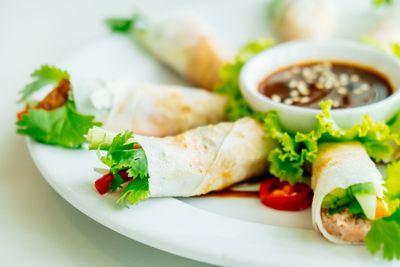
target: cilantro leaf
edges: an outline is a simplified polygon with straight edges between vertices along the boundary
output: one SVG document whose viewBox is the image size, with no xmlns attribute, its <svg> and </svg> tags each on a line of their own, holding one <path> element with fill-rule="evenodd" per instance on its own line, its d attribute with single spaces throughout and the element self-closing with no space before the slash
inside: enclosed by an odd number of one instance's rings
<svg viewBox="0 0 400 267">
<path fill-rule="evenodd" d="M 139 202 L 139 201 L 143 201 L 148 197 L 150 193 L 149 188 L 149 184 L 148 177 L 147 177 L 143 179 L 135 179 L 130 182 L 129 183 L 122 194 L 119 200 L 119 202 L 123 204 L 125 206 L 127 206 L 127 202 L 131 205 L 140 203 Z"/>
<path fill-rule="evenodd" d="M 391 261 L 393 258 L 400 259 L 400 209 L 398 209 L 390 216 L 375 220 L 371 222 L 371 229 L 366 236 L 365 242 L 368 246 L 368 250 L 373 254 L 377 252 L 382 249 L 383 251 L 383 257 Z"/>
<path fill-rule="evenodd" d="M 149 181 L 148 164 L 144 150 L 141 148 L 135 148 L 135 145 L 140 146 L 133 137 L 133 132 L 126 131 L 123 135 L 120 133 L 116 135 L 113 133 L 100 128 L 95 127 L 89 131 L 88 135 L 89 149 L 95 149 L 96 145 L 100 149 L 104 149 L 108 150 L 106 157 L 98 154 L 99 159 L 110 168 L 110 172 L 114 175 L 115 179 L 109 184 L 109 190 L 114 191 L 122 187 L 124 181 L 118 173 L 122 170 L 126 170 L 128 176 L 134 178 L 125 189 L 120 198 L 120 202 L 126 206 L 126 203 L 132 204 L 136 204 L 140 201 L 143 201 L 150 193 L 148 179 Z M 107 136 L 114 136 L 111 141 Z"/>
<path fill-rule="evenodd" d="M 92 126 L 96 125 L 100 125 L 100 123 L 94 122 L 94 116 L 80 115 L 69 101 L 63 106 L 52 111 L 48 111 L 41 109 L 29 109 L 27 114 L 23 115 L 21 120 L 17 121 L 17 133 L 30 136 L 37 141 L 48 144 L 59 145 L 68 148 L 79 148 L 86 140 L 84 136 Z"/>
<path fill-rule="evenodd" d="M 242 67 L 252 56 L 274 45 L 274 42 L 270 39 L 261 39 L 257 41 L 251 42 L 241 49 L 238 54 L 234 63 L 229 63 L 223 66 L 220 73 L 223 82 L 215 87 L 215 91 L 221 94 L 228 95 L 229 99 L 226 107 L 225 112 L 229 120 L 234 121 L 243 117 L 251 117 L 257 120 L 262 121 L 265 115 L 264 113 L 254 111 L 248 104 L 241 93 L 239 85 L 239 74 Z"/>
<path fill-rule="evenodd" d="M 108 18 L 105 20 L 105 24 L 114 32 L 126 32 L 130 31 L 132 24 L 132 18 L 122 18 L 110 17 L 112 18 Z"/>
<path fill-rule="evenodd" d="M 26 85 L 24 89 L 20 91 L 21 97 L 18 102 L 23 102 L 31 95 L 42 88 L 47 85 L 56 85 L 60 80 L 65 79 L 69 80 L 69 74 L 65 71 L 63 71 L 53 66 L 43 65 L 38 69 L 34 71 L 31 75 L 32 78 L 36 78 L 34 81 Z"/>
</svg>

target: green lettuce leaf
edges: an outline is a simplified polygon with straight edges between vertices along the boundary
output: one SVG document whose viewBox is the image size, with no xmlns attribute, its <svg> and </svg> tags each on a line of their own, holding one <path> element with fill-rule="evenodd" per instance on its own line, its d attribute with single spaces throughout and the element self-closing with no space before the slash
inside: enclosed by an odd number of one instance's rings
<svg viewBox="0 0 400 267">
<path fill-rule="evenodd" d="M 122 187 L 124 181 L 117 172 L 122 170 L 126 170 L 129 177 L 134 179 L 128 183 L 119 200 L 123 205 L 132 204 L 136 204 L 145 199 L 150 193 L 149 188 L 149 178 L 147 158 L 142 148 L 134 148 L 134 144 L 139 145 L 133 137 L 133 132 L 127 131 L 123 134 L 120 133 L 114 136 L 111 142 L 108 136 L 112 136 L 115 134 L 96 127 L 91 129 L 88 135 L 88 141 L 90 149 L 95 149 L 96 144 L 99 149 L 104 149 L 108 150 L 106 156 L 101 156 L 99 152 L 98 155 L 100 161 L 109 167 L 111 172 L 115 178 L 109 185 L 109 190 L 114 191 Z"/>
<path fill-rule="evenodd" d="M 320 102 L 321 113 L 317 115 L 317 126 L 313 131 L 306 133 L 298 132 L 294 134 L 290 134 L 284 131 L 280 126 L 277 111 L 269 111 L 264 120 L 264 126 L 266 135 L 278 141 L 281 146 L 274 149 L 269 156 L 269 160 L 271 163 L 270 172 L 278 177 L 291 183 L 308 181 L 309 178 L 304 177 L 304 173 L 303 168 L 306 163 L 311 163 L 316 159 L 319 145 L 326 142 L 335 142 L 356 141 L 361 143 L 366 149 L 369 155 L 378 162 L 385 158 L 390 157 L 393 153 L 393 147 L 391 143 L 397 140 L 397 135 L 393 133 L 390 127 L 382 122 L 374 122 L 367 114 L 362 118 L 362 122 L 349 129 L 343 129 L 339 127 L 333 119 L 330 112 L 333 101 Z"/>
<path fill-rule="evenodd" d="M 24 114 L 20 120 L 16 122 L 18 134 L 27 135 L 39 142 L 53 145 L 57 145 L 69 148 L 80 148 L 86 140 L 85 136 L 88 132 L 88 130 L 94 126 L 99 126 L 102 124 L 94 121 L 94 116 L 84 115 L 77 112 L 73 98 L 72 90 L 70 90 L 68 102 L 63 106 L 50 111 L 42 109 L 29 108 L 27 114 Z M 20 101 L 25 101 L 35 92 L 47 85 L 57 85 L 62 79 L 69 79 L 69 74 L 53 66 L 44 65 L 34 71 L 31 76 L 36 79 L 27 85 L 20 93 L 22 94 Z"/>
<path fill-rule="evenodd" d="M 332 102 L 330 101 L 325 101 L 320 104 L 322 113 L 318 114 L 317 117 L 318 123 L 316 132 L 320 137 L 318 141 L 321 143 L 324 142 L 334 142 L 357 141 L 364 145 L 370 157 L 374 158 L 378 163 L 381 159 L 392 156 L 393 151 L 393 146 L 388 142 L 397 139 L 392 135 L 390 127 L 383 122 L 374 122 L 368 114 L 364 115 L 361 123 L 355 125 L 349 129 L 341 129 L 334 121 L 330 113 Z"/>
<path fill-rule="evenodd" d="M 396 143 L 399 144 L 400 144 L 400 112 L 396 114 L 387 124 L 390 128 L 390 129 L 392 133 L 394 137 L 395 135 Z"/>
<path fill-rule="evenodd" d="M 23 115 L 21 120 L 17 121 L 17 133 L 30 136 L 37 141 L 48 144 L 62 146 L 68 148 L 79 148 L 86 140 L 84 136 L 88 131 L 91 128 L 96 125 L 98 126 L 101 124 L 94 122 L 94 116 L 80 115 L 75 109 L 72 103 L 68 102 L 63 106 L 52 111 L 48 111 L 41 109 L 29 109 L 27 114 Z"/>
<path fill-rule="evenodd" d="M 300 133 L 294 136 L 282 130 L 279 121 L 277 111 L 269 111 L 264 118 L 264 128 L 267 136 L 277 140 L 280 145 L 280 147 L 274 149 L 269 156 L 269 161 L 271 162 L 270 169 L 270 173 L 292 184 L 299 182 L 308 182 L 308 179 L 302 174 L 304 173 L 303 166 L 306 161 L 312 162 L 315 158 L 318 147 L 317 139 L 313 131 L 307 134 Z"/>
<path fill-rule="evenodd" d="M 384 183 L 386 190 L 385 195 L 390 199 L 399 199 L 400 197 L 400 161 L 398 161 L 387 165 L 386 174 L 385 185 Z"/>
<path fill-rule="evenodd" d="M 228 95 L 229 97 L 228 103 L 226 107 L 225 112 L 229 120 L 234 121 L 243 117 L 252 117 L 262 122 L 265 115 L 264 113 L 254 111 L 248 104 L 241 93 L 239 85 L 239 73 L 244 64 L 254 55 L 274 45 L 274 41 L 270 39 L 261 39 L 255 42 L 251 42 L 241 49 L 238 54 L 234 63 L 229 63 L 223 66 L 220 74 L 222 79 L 222 83 L 216 86 L 215 91 L 221 94 Z"/>
<path fill-rule="evenodd" d="M 393 258 L 400 259 L 400 209 L 398 209 L 390 216 L 375 220 L 371 222 L 371 229 L 368 233 L 366 237 L 365 242 L 368 247 L 368 250 L 373 254 L 383 249 L 383 257 L 391 261 Z"/>
<path fill-rule="evenodd" d="M 53 86 L 57 85 L 60 80 L 65 79 L 69 80 L 69 74 L 65 71 L 59 69 L 53 66 L 46 65 L 42 65 L 39 69 L 35 70 L 31 75 L 32 78 L 36 78 L 32 82 L 26 85 L 24 89 L 20 91 L 21 97 L 18 102 L 22 102 L 26 100 L 35 92 L 41 89 L 47 85 L 53 85 Z"/>
<path fill-rule="evenodd" d="M 393 4 L 394 0 L 373 0 L 373 4 L 376 6 L 380 6 Z"/>
</svg>

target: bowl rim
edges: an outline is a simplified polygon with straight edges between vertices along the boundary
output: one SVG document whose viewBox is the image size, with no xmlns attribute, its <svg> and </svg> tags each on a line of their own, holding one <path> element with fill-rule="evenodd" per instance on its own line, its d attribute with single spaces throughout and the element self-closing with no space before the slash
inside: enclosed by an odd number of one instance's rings
<svg viewBox="0 0 400 267">
<path fill-rule="evenodd" d="M 376 48 L 363 44 L 360 42 L 349 40 L 337 39 L 335 40 L 298 40 L 276 45 L 257 54 L 247 61 L 242 68 L 239 75 L 239 85 L 241 92 L 245 98 L 247 94 L 268 105 L 273 109 L 281 110 L 282 109 L 293 112 L 301 112 L 304 114 L 316 115 L 321 113 L 321 109 L 313 108 L 291 105 L 273 101 L 268 97 L 259 92 L 258 87 L 251 89 L 249 85 L 250 81 L 247 81 L 247 75 L 254 62 L 268 56 L 276 51 L 299 45 L 327 45 L 336 46 L 340 49 L 353 49 L 364 50 L 365 53 L 375 53 L 398 65 L 400 70 L 400 60 L 389 54 Z M 381 100 L 361 106 L 345 108 L 331 109 L 331 115 L 342 115 L 350 113 L 366 113 L 388 103 L 390 103 L 400 98 L 400 87 L 396 87 L 392 82 L 392 76 L 391 76 L 376 69 L 375 70 L 387 76 L 394 92 L 387 97 Z M 293 62 L 285 65 L 286 66 L 303 62 L 308 60 L 293 60 Z M 361 63 L 353 60 L 348 62 L 356 64 L 361 66 L 365 66 L 365 63 Z M 326 60 L 334 61 L 336 60 L 326 56 Z M 263 76 L 265 77 L 272 72 L 267 73 Z"/>
</svg>

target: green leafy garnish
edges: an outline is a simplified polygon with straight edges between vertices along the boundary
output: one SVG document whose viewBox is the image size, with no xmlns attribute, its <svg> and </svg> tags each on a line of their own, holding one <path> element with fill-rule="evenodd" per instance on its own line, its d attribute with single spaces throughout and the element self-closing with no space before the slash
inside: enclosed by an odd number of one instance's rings
<svg viewBox="0 0 400 267">
<path fill-rule="evenodd" d="M 373 0 L 373 4 L 376 6 L 380 6 L 385 5 L 393 4 L 394 0 Z"/>
<path fill-rule="evenodd" d="M 371 229 L 368 233 L 366 237 L 365 242 L 368 246 L 368 250 L 373 254 L 377 252 L 382 249 L 383 251 L 383 257 L 391 261 L 393 258 L 400 259 L 400 209 L 398 209 L 390 216 L 375 220 L 371 222 Z"/>
<path fill-rule="evenodd" d="M 387 190 L 385 194 L 390 199 L 399 199 L 400 197 L 400 161 L 398 161 L 387 165 L 386 173 L 385 186 Z"/>
<path fill-rule="evenodd" d="M 93 122 L 95 116 L 80 115 L 75 109 L 71 102 L 67 102 L 64 106 L 51 111 L 47 111 L 42 109 L 29 109 L 28 114 L 22 116 L 22 119 L 16 122 L 18 128 L 16 133 L 30 136 L 40 142 L 53 145 L 59 145 L 68 148 L 79 148 L 86 140 L 84 136 L 88 131 L 91 128 L 95 125 L 100 125 L 100 123 Z"/>
<path fill-rule="evenodd" d="M 400 44 L 398 43 L 387 43 L 388 49 L 385 46 L 385 45 L 373 37 L 368 35 L 364 35 L 366 36 L 362 36 L 361 41 L 365 44 L 383 51 L 386 51 L 394 55 L 395 56 L 400 58 Z"/>
<path fill-rule="evenodd" d="M 137 204 L 141 201 L 143 201 L 147 198 L 150 193 L 149 188 L 149 183 L 148 179 L 134 179 L 134 180 L 130 182 L 124 190 L 120 198 L 120 202 L 124 204 L 129 203 L 130 205 Z"/>
<path fill-rule="evenodd" d="M 280 146 L 271 151 L 269 158 L 270 163 L 271 161 L 270 169 L 270 173 L 278 177 L 282 180 L 285 180 L 292 184 L 299 182 L 308 182 L 308 179 L 303 176 L 303 165 L 305 161 L 313 162 L 315 159 L 318 148 L 318 144 L 314 135 L 314 131 L 308 134 L 303 134 L 299 133 L 295 136 L 292 135 L 286 132 L 281 128 L 278 117 L 278 113 L 275 111 L 269 111 L 264 120 L 264 128 L 267 136 L 279 141 Z"/>
<path fill-rule="evenodd" d="M 316 129 L 308 133 L 297 132 L 296 134 L 290 134 L 282 130 L 279 123 L 277 112 L 269 112 L 264 121 L 267 136 L 272 137 L 280 143 L 280 147 L 276 148 L 270 153 L 269 158 L 271 163 L 270 172 L 278 177 L 291 183 L 308 181 L 303 174 L 303 167 L 306 162 L 313 162 L 317 155 L 319 144 L 326 142 L 337 142 L 356 141 L 361 143 L 366 149 L 369 155 L 377 161 L 392 155 L 393 151 L 393 146 L 389 143 L 392 141 L 397 141 L 396 135 L 392 133 L 390 127 L 383 122 L 374 122 L 367 114 L 362 118 L 362 122 L 349 129 L 341 129 L 335 122 L 331 116 L 330 112 L 332 101 L 320 102 L 322 112 L 317 115 L 317 124 Z"/>
<path fill-rule="evenodd" d="M 217 85 L 215 91 L 221 94 L 228 95 L 229 97 L 228 103 L 226 107 L 225 112 L 229 120 L 234 121 L 243 117 L 251 117 L 256 119 L 262 121 L 265 115 L 264 113 L 254 111 L 248 104 L 241 93 L 239 85 L 239 73 L 244 64 L 254 55 L 274 45 L 274 41 L 270 39 L 261 39 L 255 42 L 251 42 L 240 50 L 234 63 L 229 63 L 223 66 L 220 74 L 223 82 L 221 84 Z"/>
<path fill-rule="evenodd" d="M 93 149 L 97 146 L 98 148 L 107 149 L 108 151 L 106 156 L 102 156 L 98 154 L 100 160 L 109 167 L 111 172 L 115 178 L 109 185 L 109 190 L 114 191 L 122 187 L 124 181 L 117 172 L 122 170 L 126 170 L 128 176 L 133 178 L 124 190 L 119 200 L 123 205 L 132 204 L 136 204 L 145 199 L 150 194 L 149 187 L 149 178 L 147 158 L 142 148 L 134 148 L 134 145 L 139 145 L 133 137 L 133 132 L 126 131 L 124 134 L 118 134 L 110 141 L 110 136 L 116 135 L 100 128 L 95 127 L 88 132 L 88 139 L 89 147 Z"/>
<path fill-rule="evenodd" d="M 105 19 L 105 23 L 109 28 L 112 32 L 123 33 L 129 33 L 131 30 L 136 29 L 143 29 L 145 23 L 145 19 L 141 14 L 137 13 L 136 13 L 129 17 L 112 17 Z"/>
<path fill-rule="evenodd" d="M 27 135 L 39 142 L 53 145 L 57 145 L 69 148 L 79 148 L 86 140 L 84 136 L 91 127 L 102 125 L 98 122 L 94 122 L 94 116 L 84 115 L 77 112 L 71 91 L 70 91 L 67 102 L 61 107 L 51 110 L 37 109 L 33 107 L 28 109 L 26 114 L 22 115 L 22 117 L 17 123 L 17 134 Z M 22 96 L 21 101 L 27 100 L 30 95 L 48 85 L 56 85 L 64 79 L 69 79 L 69 74 L 53 66 L 44 65 L 39 69 L 33 72 L 32 77 L 37 78 L 33 82 L 27 85 L 21 92 Z"/>
<path fill-rule="evenodd" d="M 46 65 L 42 65 L 39 69 L 35 70 L 30 76 L 36 79 L 30 83 L 26 85 L 24 89 L 20 91 L 21 97 L 18 102 L 22 102 L 24 101 L 35 92 L 41 89 L 47 85 L 53 85 L 53 86 L 57 85 L 60 80 L 64 79 L 69 80 L 69 74 L 65 71 L 63 71 L 53 66 Z"/>
<path fill-rule="evenodd" d="M 391 43 L 392 52 L 394 55 L 400 58 L 400 44 L 398 43 L 393 43 L 392 45 Z"/>
</svg>

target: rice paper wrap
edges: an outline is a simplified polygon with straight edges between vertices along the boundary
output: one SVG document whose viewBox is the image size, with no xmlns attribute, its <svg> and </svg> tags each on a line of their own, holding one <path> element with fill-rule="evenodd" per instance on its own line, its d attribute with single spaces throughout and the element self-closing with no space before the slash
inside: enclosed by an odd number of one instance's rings
<svg viewBox="0 0 400 267">
<path fill-rule="evenodd" d="M 335 32 L 336 14 L 335 6 L 328 0 L 273 0 L 270 9 L 270 17 L 276 36 L 280 42 L 284 42 L 302 39 L 325 40 L 332 38 Z"/>
<path fill-rule="evenodd" d="M 369 157 L 364 147 L 359 142 L 342 142 L 340 143 L 327 143 L 320 146 L 317 158 L 313 164 L 312 171 L 311 185 L 314 192 L 314 196 L 312 206 L 312 220 L 314 228 L 322 233 L 323 236 L 330 241 L 337 244 L 353 244 L 358 242 L 352 242 L 344 241 L 334 236 L 327 232 L 322 223 L 321 214 L 321 205 L 325 196 L 337 188 L 341 188 L 345 189 L 352 185 L 371 182 L 374 183 L 378 195 L 382 195 L 382 177 L 374 163 Z"/>
<path fill-rule="evenodd" d="M 165 64 L 190 81 L 197 86 L 210 90 L 213 90 L 216 84 L 220 82 L 219 72 L 222 66 L 229 61 L 232 61 L 234 57 L 233 51 L 221 44 L 211 32 L 213 32 L 198 19 L 194 17 L 179 17 L 175 18 L 171 18 L 159 21 L 149 25 L 142 31 L 136 32 L 137 38 L 146 49 Z"/>
<path fill-rule="evenodd" d="M 170 85 L 142 84 L 125 81 L 111 81 L 94 80 L 90 81 L 82 81 L 74 83 L 74 96 L 78 112 L 85 114 L 95 115 L 97 120 L 103 122 L 103 128 L 117 132 L 122 132 L 129 130 L 141 135 L 161 137 L 165 136 L 174 135 L 193 128 L 204 125 L 217 123 L 225 120 L 225 116 L 224 109 L 227 102 L 227 97 L 194 88 Z"/>
<path fill-rule="evenodd" d="M 205 126 L 194 129 L 173 137 L 158 138 L 135 135 L 135 139 L 140 143 L 145 152 L 148 162 L 150 197 L 162 197 L 166 196 L 185 197 L 200 195 L 216 190 L 220 190 L 233 184 L 264 173 L 268 168 L 268 162 L 267 158 L 275 143 L 272 139 L 266 138 L 261 123 L 249 118 L 244 118 L 234 122 L 225 122 L 212 126 Z"/>
<path fill-rule="evenodd" d="M 392 49 L 391 45 L 395 43 L 400 43 L 400 8 L 393 8 L 390 13 L 385 16 L 384 17 L 368 35 L 374 40 L 378 41 L 383 47 L 387 51 L 391 53 Z"/>
</svg>

